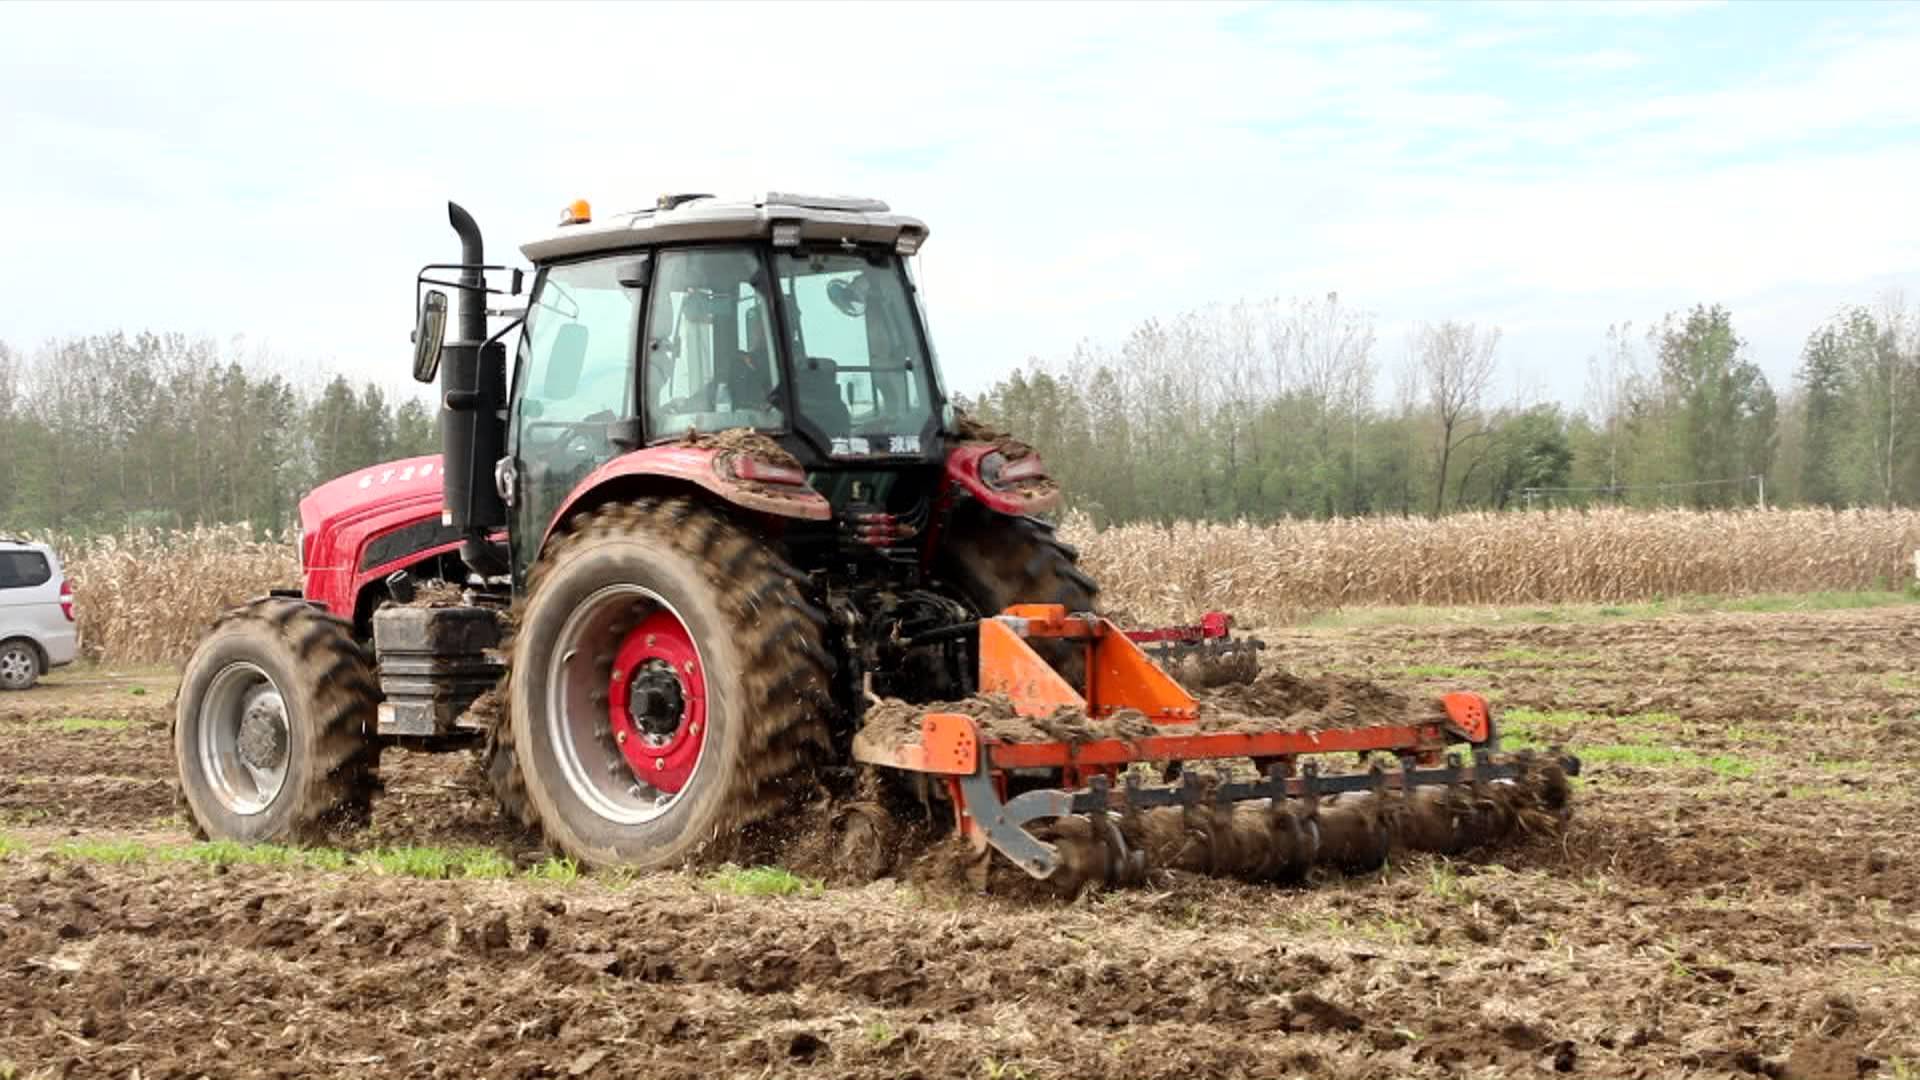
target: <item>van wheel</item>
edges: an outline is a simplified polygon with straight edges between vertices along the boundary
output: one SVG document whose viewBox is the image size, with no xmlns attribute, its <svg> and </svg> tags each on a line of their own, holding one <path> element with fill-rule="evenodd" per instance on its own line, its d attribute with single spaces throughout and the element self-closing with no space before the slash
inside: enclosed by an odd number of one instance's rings
<svg viewBox="0 0 1920 1080">
<path fill-rule="evenodd" d="M 34 686 L 40 674 L 40 662 L 38 653 L 31 643 L 16 638 L 0 645 L 0 690 L 24 690 Z"/>
</svg>

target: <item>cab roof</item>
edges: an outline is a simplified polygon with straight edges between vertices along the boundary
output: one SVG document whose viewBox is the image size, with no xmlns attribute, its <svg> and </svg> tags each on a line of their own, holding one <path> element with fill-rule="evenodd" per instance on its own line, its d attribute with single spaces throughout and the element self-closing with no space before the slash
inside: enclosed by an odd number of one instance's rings
<svg viewBox="0 0 1920 1080">
<path fill-rule="evenodd" d="M 892 212 L 886 203 L 876 199 L 836 196 L 817 196 L 770 192 L 751 199 L 727 200 L 704 194 L 663 195 L 654 208 L 615 214 L 604 220 L 562 225 L 549 235 L 522 245 L 521 252 L 533 263 L 540 264 L 586 254 L 671 243 L 771 239 L 776 225 L 797 224 L 799 239 L 809 241 L 880 243 L 910 252 L 926 239 L 929 230 L 921 220 Z"/>
</svg>

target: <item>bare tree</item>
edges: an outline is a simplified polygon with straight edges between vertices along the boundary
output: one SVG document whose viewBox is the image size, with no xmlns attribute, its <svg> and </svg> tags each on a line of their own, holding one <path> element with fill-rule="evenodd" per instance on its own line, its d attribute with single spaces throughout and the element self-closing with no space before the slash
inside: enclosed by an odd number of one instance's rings
<svg viewBox="0 0 1920 1080">
<path fill-rule="evenodd" d="M 1296 301 L 1286 325 L 1286 336 L 1292 350 L 1292 367 L 1310 398 L 1334 408 L 1348 407 L 1357 399 L 1371 394 L 1372 353 L 1375 337 L 1371 316 L 1342 306 L 1338 292 L 1329 292 L 1323 300 Z"/>
<path fill-rule="evenodd" d="M 1293 376 L 1315 411 L 1315 449 L 1321 461 L 1332 457 L 1332 422 L 1343 418 L 1348 429 L 1347 505 L 1329 505 L 1329 512 L 1357 512 L 1359 421 L 1372 403 L 1375 332 L 1371 315 L 1344 307 L 1337 292 L 1328 292 L 1323 299 L 1296 300 L 1280 331 L 1280 354 L 1284 359 L 1275 366 Z"/>
<path fill-rule="evenodd" d="M 1905 434 L 1901 421 L 1907 401 L 1914 389 L 1908 385 L 1908 369 L 1913 368 L 1920 348 L 1916 341 L 1920 334 L 1902 291 L 1890 290 L 1880 298 L 1877 316 L 1879 330 L 1864 382 L 1868 391 L 1869 427 L 1875 467 L 1884 505 L 1890 510 L 1895 506 L 1896 465 Z M 1880 422 L 1881 415 L 1885 417 L 1884 430 Z"/>
<path fill-rule="evenodd" d="M 1440 456 L 1433 513 L 1436 517 L 1442 512 L 1451 455 L 1460 443 L 1483 431 L 1455 438 L 1462 418 L 1477 410 L 1491 383 L 1500 331 L 1497 327 L 1482 329 L 1474 325 L 1448 321 L 1437 325 L 1425 325 L 1420 332 L 1419 354 L 1430 403 L 1440 427 Z"/>
<path fill-rule="evenodd" d="M 1622 434 L 1622 417 L 1629 383 L 1639 371 L 1632 335 L 1631 322 L 1608 326 L 1605 355 L 1589 359 L 1587 398 L 1594 420 L 1605 428 L 1608 453 L 1608 483 L 1610 488 L 1619 488 L 1619 451 Z"/>
</svg>

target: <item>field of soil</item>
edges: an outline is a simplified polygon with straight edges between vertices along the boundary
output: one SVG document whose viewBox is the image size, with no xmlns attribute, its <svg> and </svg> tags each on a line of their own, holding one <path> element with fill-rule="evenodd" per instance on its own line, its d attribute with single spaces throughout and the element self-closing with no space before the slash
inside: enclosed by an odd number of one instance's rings
<svg viewBox="0 0 1920 1080">
<path fill-rule="evenodd" d="M 195 843 L 173 805 L 166 714 L 173 678 L 163 670 L 63 672 L 35 691 L 0 697 L 0 1077 L 501 1076 L 1135 1077 L 1796 1077 L 1920 1077 L 1920 604 L 1858 610 L 1433 623 L 1265 631 L 1267 666 L 1371 678 L 1408 692 L 1480 688 L 1501 708 L 1509 742 L 1567 746 L 1587 762 L 1566 833 L 1463 859 L 1400 857 L 1381 873 L 1277 890 L 1189 877 L 1062 902 L 971 895 L 891 880 L 839 888 L 718 869 L 646 877 L 573 875 L 493 813 L 464 759 L 389 753 L 373 824 L 326 852 L 247 851 Z"/>
</svg>

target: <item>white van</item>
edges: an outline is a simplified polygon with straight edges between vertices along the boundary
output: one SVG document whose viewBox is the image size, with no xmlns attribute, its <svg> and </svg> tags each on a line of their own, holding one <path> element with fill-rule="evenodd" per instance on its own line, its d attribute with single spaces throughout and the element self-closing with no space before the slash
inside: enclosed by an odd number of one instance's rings
<svg viewBox="0 0 1920 1080">
<path fill-rule="evenodd" d="M 77 641 L 72 587 L 62 572 L 57 556 L 49 546 L 0 536 L 0 690 L 23 690 L 33 686 L 40 676 L 52 668 L 73 662 Z"/>
</svg>

